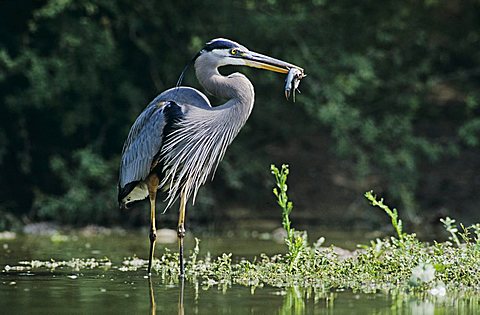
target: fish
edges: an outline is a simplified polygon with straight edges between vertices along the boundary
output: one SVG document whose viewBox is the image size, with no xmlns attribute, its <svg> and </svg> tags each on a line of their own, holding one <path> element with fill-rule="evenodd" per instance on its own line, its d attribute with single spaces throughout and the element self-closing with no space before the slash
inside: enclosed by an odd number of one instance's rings
<svg viewBox="0 0 480 315">
<path fill-rule="evenodd" d="M 300 82 L 300 80 L 306 76 L 304 73 L 303 69 L 295 68 L 290 68 L 290 69 L 285 80 L 285 85 L 284 89 L 287 100 L 292 96 L 293 103 L 294 101 L 295 103 L 295 91 L 300 92 L 298 89 Z"/>
</svg>

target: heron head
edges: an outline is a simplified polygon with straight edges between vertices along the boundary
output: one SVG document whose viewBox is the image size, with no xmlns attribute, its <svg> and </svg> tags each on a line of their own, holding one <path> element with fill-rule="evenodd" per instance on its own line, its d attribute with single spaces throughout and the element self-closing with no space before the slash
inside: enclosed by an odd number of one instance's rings
<svg viewBox="0 0 480 315">
<path fill-rule="evenodd" d="M 290 63 L 251 51 L 244 46 L 234 41 L 222 38 L 218 38 L 210 41 L 204 47 L 195 57 L 195 64 L 197 67 L 197 63 L 214 67 L 217 67 L 229 65 L 236 65 L 253 67 L 286 74 L 292 68 L 297 68 L 303 72 L 303 69 Z"/>
</svg>

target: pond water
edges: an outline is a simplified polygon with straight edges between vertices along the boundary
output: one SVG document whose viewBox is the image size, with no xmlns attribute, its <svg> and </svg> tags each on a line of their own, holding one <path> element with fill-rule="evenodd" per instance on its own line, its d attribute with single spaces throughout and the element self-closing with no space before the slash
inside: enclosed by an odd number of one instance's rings
<svg viewBox="0 0 480 315">
<path fill-rule="evenodd" d="M 119 270 L 125 257 L 137 256 L 147 257 L 148 242 L 145 231 L 88 233 L 83 231 L 75 234 L 33 235 L 17 235 L 14 239 L 0 239 L 0 313 L 8 314 L 196 314 L 472 314 L 480 310 L 478 298 L 440 298 L 429 296 L 420 297 L 385 294 L 360 294 L 345 290 L 340 290 L 326 293 L 298 288 L 283 289 L 270 287 L 252 288 L 234 285 L 227 288 L 205 287 L 201 283 L 181 282 L 166 285 L 155 273 L 149 281 L 144 270 L 124 272 Z M 234 257 L 255 257 L 260 253 L 273 254 L 283 252 L 286 248 L 269 233 L 238 233 L 231 232 L 219 237 L 196 235 L 202 240 L 200 244 L 201 254 L 209 251 L 213 256 L 225 252 L 232 252 Z M 70 268 L 5 271 L 6 266 L 14 266 L 24 260 L 66 260 L 91 257 L 98 259 L 108 257 L 112 263 L 112 267 L 80 270 L 76 271 Z M 352 248 L 351 238 L 360 243 L 367 240 L 363 233 L 340 234 L 334 231 L 328 232 L 323 231 L 323 235 L 338 246 Z M 176 251 L 176 243 L 164 245 L 159 243 L 157 252 L 161 252 L 164 246 Z M 187 251 L 194 247 L 193 236 L 188 236 L 186 244 Z"/>
</svg>

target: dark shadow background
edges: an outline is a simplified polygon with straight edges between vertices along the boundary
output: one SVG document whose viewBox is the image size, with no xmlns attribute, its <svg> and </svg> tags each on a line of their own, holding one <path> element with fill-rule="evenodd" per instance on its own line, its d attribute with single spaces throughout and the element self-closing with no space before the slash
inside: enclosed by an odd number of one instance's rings
<svg viewBox="0 0 480 315">
<path fill-rule="evenodd" d="M 379 226 L 384 220 L 383 215 L 369 207 L 362 194 L 372 189 L 400 211 L 402 217 L 415 223 L 438 223 L 438 217 L 449 215 L 467 223 L 478 221 L 480 177 L 479 143 L 480 139 L 480 5 L 478 1 L 331 1 L 327 0 L 297 1 L 173 1 L 46 0 L 42 1 L 0 1 L 0 230 L 35 221 L 51 220 L 80 226 L 92 223 L 106 225 L 141 225 L 149 219 L 147 209 L 119 212 L 116 203 L 117 167 L 123 142 L 136 116 L 159 93 L 175 84 L 184 66 L 206 41 L 216 37 L 232 38 L 253 50 L 297 64 L 305 68 L 308 75 L 294 104 L 287 102 L 283 95 L 284 76 L 251 69 L 223 69 L 224 73 L 240 70 L 252 80 L 256 88 L 256 106 L 249 121 L 228 151 L 213 182 L 202 188 L 195 207 L 189 209 L 188 219 L 193 225 L 222 225 L 227 221 L 270 219 L 279 220 L 280 216 L 271 193 L 273 182 L 269 169 L 271 163 L 290 165 L 290 194 L 295 204 L 295 222 L 325 225 Z M 199 87 L 191 70 L 184 83 Z M 177 213 L 172 209 L 165 219 L 174 221 Z"/>
</svg>

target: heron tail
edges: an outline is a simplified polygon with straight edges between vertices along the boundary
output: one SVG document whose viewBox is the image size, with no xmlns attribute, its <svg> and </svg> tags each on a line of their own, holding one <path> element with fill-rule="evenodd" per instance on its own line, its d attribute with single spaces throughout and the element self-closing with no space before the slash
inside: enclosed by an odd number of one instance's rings
<svg viewBox="0 0 480 315">
<path fill-rule="evenodd" d="M 120 209 L 129 209 L 134 203 L 145 200 L 148 196 L 148 189 L 146 183 L 142 181 L 142 182 L 129 183 L 122 189 L 119 190 L 119 196 L 118 200 Z"/>
</svg>

